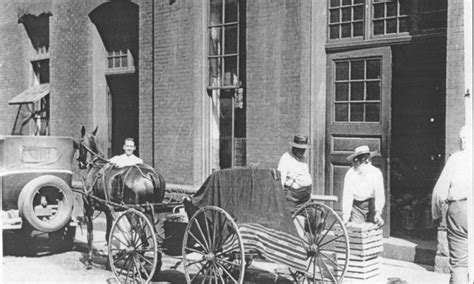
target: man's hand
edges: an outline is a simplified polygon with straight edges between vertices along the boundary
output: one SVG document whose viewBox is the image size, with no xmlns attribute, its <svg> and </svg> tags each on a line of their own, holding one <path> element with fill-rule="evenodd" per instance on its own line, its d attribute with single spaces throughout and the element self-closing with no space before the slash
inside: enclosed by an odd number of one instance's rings
<svg viewBox="0 0 474 284">
<path fill-rule="evenodd" d="M 374 217 L 374 223 L 380 227 L 382 227 L 384 224 L 384 220 L 382 218 L 380 213 L 376 213 Z"/>
</svg>

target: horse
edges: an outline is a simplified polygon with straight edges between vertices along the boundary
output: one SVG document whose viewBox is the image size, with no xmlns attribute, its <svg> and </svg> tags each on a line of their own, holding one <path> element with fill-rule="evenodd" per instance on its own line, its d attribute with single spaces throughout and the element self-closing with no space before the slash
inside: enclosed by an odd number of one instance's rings
<svg viewBox="0 0 474 284">
<path fill-rule="evenodd" d="M 106 241 L 108 242 L 111 229 L 115 213 L 114 204 L 123 205 L 122 209 L 129 205 L 135 205 L 149 203 L 161 203 L 164 199 L 166 184 L 164 178 L 151 167 L 145 164 L 141 164 L 119 168 L 115 167 L 109 163 L 107 159 L 103 157 L 103 153 L 99 148 L 95 138 L 98 128 L 97 126 L 91 133 L 86 133 L 86 129 L 82 125 L 80 141 L 74 141 L 74 147 L 78 153 L 77 158 L 79 169 L 88 171 L 84 180 L 83 196 L 84 210 L 84 218 L 87 228 L 88 251 L 87 264 L 87 269 L 92 268 L 93 248 L 93 215 L 95 211 L 100 211 L 104 213 L 106 217 Z"/>
</svg>

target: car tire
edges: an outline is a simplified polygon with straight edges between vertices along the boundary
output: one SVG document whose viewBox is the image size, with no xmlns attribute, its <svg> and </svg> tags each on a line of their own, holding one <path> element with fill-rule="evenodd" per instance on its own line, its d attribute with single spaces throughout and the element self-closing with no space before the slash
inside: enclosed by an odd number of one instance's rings
<svg viewBox="0 0 474 284">
<path fill-rule="evenodd" d="M 36 178 L 30 181 L 23 187 L 18 200 L 18 206 L 21 216 L 36 230 L 49 233 L 60 230 L 70 221 L 73 207 L 73 194 L 68 184 L 63 180 L 55 176 L 49 175 L 45 175 Z M 62 196 L 62 198 L 58 203 L 58 208 L 56 213 L 50 220 L 44 221 L 38 218 L 35 213 L 35 198 L 42 188 L 48 188 L 53 190 L 53 193 L 57 191 L 57 194 Z"/>
</svg>

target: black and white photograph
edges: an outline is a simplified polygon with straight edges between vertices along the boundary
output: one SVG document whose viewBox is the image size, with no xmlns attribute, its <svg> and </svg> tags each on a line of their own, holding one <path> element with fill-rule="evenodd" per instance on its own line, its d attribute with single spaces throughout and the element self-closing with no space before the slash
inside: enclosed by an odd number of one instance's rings
<svg viewBox="0 0 474 284">
<path fill-rule="evenodd" d="M 0 128 L 1 256 L 0 283 L 102 283 L 106 284 L 259 283 L 474 284 L 474 209 L 472 171 L 472 0 L 0 0 Z"/>
</svg>

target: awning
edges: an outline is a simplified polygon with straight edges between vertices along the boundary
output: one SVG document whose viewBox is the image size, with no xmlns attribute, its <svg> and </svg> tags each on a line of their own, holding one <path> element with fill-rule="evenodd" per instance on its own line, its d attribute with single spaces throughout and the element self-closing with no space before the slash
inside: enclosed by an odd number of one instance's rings
<svg viewBox="0 0 474 284">
<path fill-rule="evenodd" d="M 13 104 L 17 104 L 32 103 L 38 101 L 50 93 L 50 87 L 49 83 L 46 83 L 44 84 L 35 85 L 9 100 L 8 102 L 11 106 Z"/>
<path fill-rule="evenodd" d="M 47 14 L 51 15 L 52 13 L 52 0 L 19 0 L 21 1 L 17 1 L 17 16 L 20 21 L 23 16 L 28 15 L 38 16 L 42 14 Z"/>
</svg>

